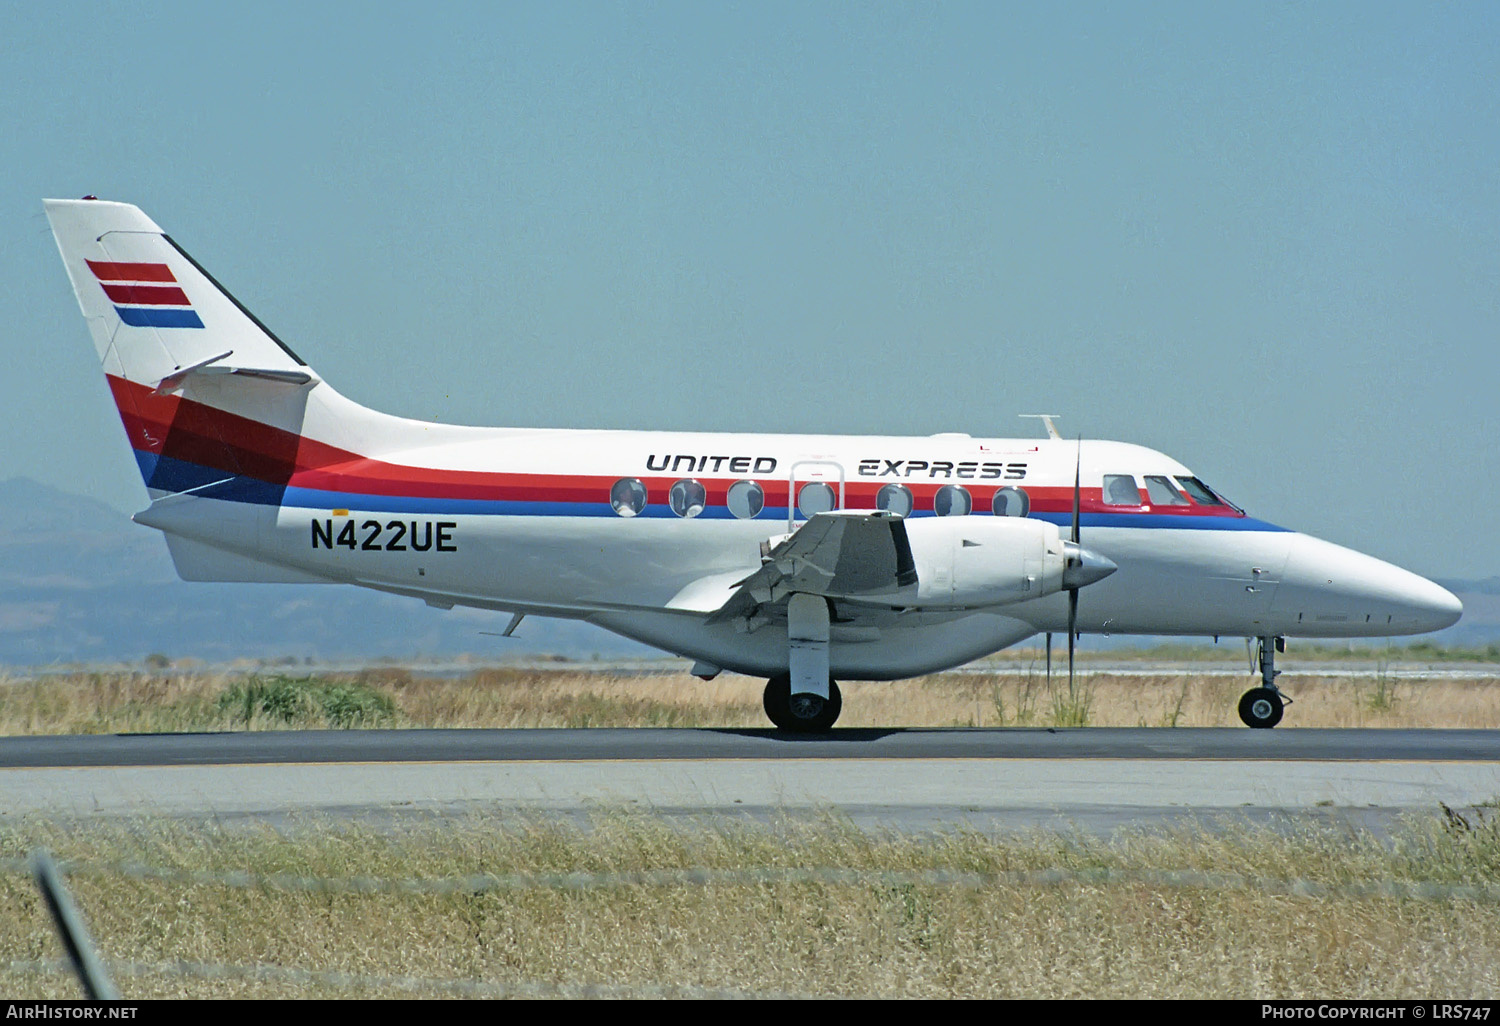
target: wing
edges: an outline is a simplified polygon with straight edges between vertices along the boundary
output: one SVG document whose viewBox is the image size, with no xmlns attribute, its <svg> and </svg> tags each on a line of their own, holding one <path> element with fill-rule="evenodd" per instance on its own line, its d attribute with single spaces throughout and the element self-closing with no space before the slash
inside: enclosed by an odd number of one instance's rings
<svg viewBox="0 0 1500 1026">
<path fill-rule="evenodd" d="M 757 571 L 740 581 L 733 595 L 709 615 L 708 622 L 714 623 L 751 615 L 760 605 L 780 603 L 796 592 L 836 599 L 875 600 L 887 596 L 894 599 L 902 589 L 917 584 L 917 574 L 903 519 L 887 511 L 837 511 L 815 514 L 802 527 L 763 552 L 763 564 Z"/>
</svg>

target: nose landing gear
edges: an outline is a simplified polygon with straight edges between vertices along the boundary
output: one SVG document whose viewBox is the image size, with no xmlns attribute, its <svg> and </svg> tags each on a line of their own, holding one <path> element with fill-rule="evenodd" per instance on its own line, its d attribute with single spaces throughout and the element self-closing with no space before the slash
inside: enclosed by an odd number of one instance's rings
<svg viewBox="0 0 1500 1026">
<path fill-rule="evenodd" d="M 1281 672 L 1275 669 L 1275 653 L 1285 651 L 1285 638 L 1258 637 L 1254 662 L 1261 672 L 1262 686 L 1248 690 L 1239 701 L 1238 712 L 1243 722 L 1250 728 L 1272 728 L 1282 719 L 1285 705 L 1290 703 L 1274 682 Z"/>
<path fill-rule="evenodd" d="M 842 702 L 841 693 L 835 681 L 828 679 L 828 698 L 808 693 L 791 694 L 790 675 L 783 674 L 770 678 L 763 693 L 763 706 L 768 717 L 777 728 L 791 732 L 806 733 L 828 731 L 841 713 Z"/>
<path fill-rule="evenodd" d="M 1284 701 L 1279 691 L 1262 687 L 1250 689 L 1242 696 L 1238 709 L 1242 721 L 1251 728 L 1273 728 L 1282 718 L 1284 707 Z"/>
</svg>

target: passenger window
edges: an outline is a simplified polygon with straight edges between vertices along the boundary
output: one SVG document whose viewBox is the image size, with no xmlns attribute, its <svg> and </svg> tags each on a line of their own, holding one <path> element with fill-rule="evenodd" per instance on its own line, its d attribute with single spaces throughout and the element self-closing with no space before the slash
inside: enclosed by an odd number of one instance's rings
<svg viewBox="0 0 1500 1026">
<path fill-rule="evenodd" d="M 611 488 L 610 499 L 611 505 L 616 514 L 623 517 L 634 517 L 645 509 L 647 498 L 647 490 L 639 479 L 627 478 L 618 480 Z"/>
<path fill-rule="evenodd" d="M 727 492 L 726 503 L 733 516 L 741 519 L 754 518 L 764 509 L 764 491 L 757 482 L 749 480 L 740 480 L 731 485 Z"/>
<path fill-rule="evenodd" d="M 880 489 L 876 498 L 876 505 L 878 509 L 889 511 L 901 517 L 909 515 L 913 508 L 913 497 L 911 491 L 903 485 L 897 484 L 887 484 Z"/>
<path fill-rule="evenodd" d="M 998 490 L 993 497 L 992 510 L 995 516 L 1025 517 L 1029 515 L 1029 497 L 1025 491 L 1011 487 L 1006 487 Z"/>
<path fill-rule="evenodd" d="M 669 505 L 675 515 L 686 518 L 696 517 L 702 512 L 706 504 L 706 492 L 704 486 L 695 480 L 685 479 L 675 482 L 669 493 Z"/>
<path fill-rule="evenodd" d="M 1133 477 L 1128 475 L 1104 475 L 1103 500 L 1107 505 L 1136 506 L 1142 505 L 1141 495 Z"/>
<path fill-rule="evenodd" d="M 803 485 L 798 495 L 798 510 L 805 517 L 810 517 L 818 513 L 832 511 L 835 507 L 835 491 L 827 482 L 815 481 Z"/>
<path fill-rule="evenodd" d="M 972 510 L 972 498 L 970 494 L 964 487 L 955 485 L 946 485 L 938 489 L 934 497 L 934 512 L 939 516 L 957 516 L 968 515 Z"/>
<path fill-rule="evenodd" d="M 1145 479 L 1149 500 L 1152 505 L 1188 505 L 1187 499 L 1171 484 L 1169 477 L 1164 476 L 1148 476 Z"/>
</svg>

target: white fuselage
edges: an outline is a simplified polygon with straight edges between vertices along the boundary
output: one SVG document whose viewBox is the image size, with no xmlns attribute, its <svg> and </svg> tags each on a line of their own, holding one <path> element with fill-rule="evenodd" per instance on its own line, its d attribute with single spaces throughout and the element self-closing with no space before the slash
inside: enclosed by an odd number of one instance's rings
<svg viewBox="0 0 1500 1026">
<path fill-rule="evenodd" d="M 786 631 L 707 622 L 706 614 L 760 564 L 761 543 L 796 529 L 806 518 L 785 499 L 812 482 L 824 482 L 843 508 L 875 508 L 879 488 L 898 483 L 913 493 L 908 521 L 919 560 L 923 555 L 921 526 L 942 486 L 962 486 L 974 506 L 964 522 L 982 530 L 998 488 L 1019 489 L 1030 499 L 1029 517 L 1070 528 L 1074 465 L 1081 481 L 1081 541 L 1120 569 L 1080 595 L 1078 628 L 1082 633 L 1332 637 L 1381 636 L 1429 631 L 1455 621 L 1460 607 L 1450 594 L 1425 579 L 1368 556 L 1250 518 L 1227 506 L 1200 507 L 1180 493 L 1172 507 L 1149 503 L 1145 477 L 1190 478 L 1187 468 L 1152 450 L 1122 443 L 922 438 L 441 429 L 434 444 L 324 470 L 301 486 L 294 473 L 279 505 L 198 498 L 168 498 L 137 518 L 155 527 L 290 572 L 281 579 L 344 582 L 426 598 L 429 602 L 586 619 L 612 631 L 715 666 L 767 676 L 787 666 Z M 861 609 L 847 626 L 834 621 L 830 643 L 831 672 L 841 679 L 893 679 L 949 667 L 1000 649 L 1038 632 L 1066 630 L 1066 595 L 1056 593 L 987 607 Z M 755 517 L 734 517 L 722 495 L 737 480 L 759 484 L 766 505 Z M 611 484 L 624 478 L 642 481 L 648 501 L 636 516 L 619 516 L 610 503 Z M 677 480 L 701 483 L 707 502 L 693 516 L 675 514 L 670 491 Z M 1143 502 L 1134 506 L 1105 503 L 1104 475 L 1133 478 Z M 391 495 L 392 465 L 418 484 Z M 178 561 L 185 576 L 193 576 L 192 558 L 213 559 L 195 547 Z M 223 580 L 225 567 L 214 563 L 199 575 Z"/>
</svg>

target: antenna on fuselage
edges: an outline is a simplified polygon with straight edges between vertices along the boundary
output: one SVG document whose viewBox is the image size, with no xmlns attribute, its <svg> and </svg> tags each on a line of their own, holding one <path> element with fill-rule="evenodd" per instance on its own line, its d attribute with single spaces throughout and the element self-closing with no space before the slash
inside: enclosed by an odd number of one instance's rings
<svg viewBox="0 0 1500 1026">
<path fill-rule="evenodd" d="M 1038 419 L 1042 421 L 1050 438 L 1056 440 L 1060 440 L 1061 436 L 1055 425 L 1054 420 L 1060 416 L 1055 414 L 1021 414 L 1019 416 L 1025 419 Z"/>
</svg>

